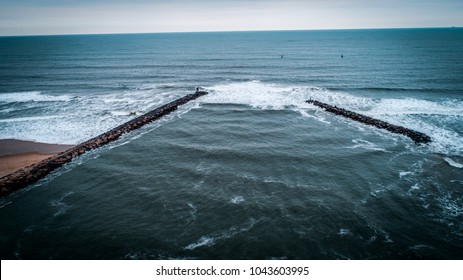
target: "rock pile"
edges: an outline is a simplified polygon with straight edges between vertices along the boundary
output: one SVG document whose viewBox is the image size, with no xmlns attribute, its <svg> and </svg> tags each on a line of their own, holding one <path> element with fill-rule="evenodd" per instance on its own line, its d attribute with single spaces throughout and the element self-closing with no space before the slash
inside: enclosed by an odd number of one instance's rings
<svg viewBox="0 0 463 280">
<path fill-rule="evenodd" d="M 146 124 L 162 117 L 176 110 L 178 106 L 185 104 L 190 101 L 199 97 L 207 94 L 208 92 L 201 90 L 197 90 L 194 94 L 190 94 L 164 105 L 106 132 L 59 154 L 53 157 L 40 162 L 17 171 L 9 175 L 0 178 L 0 197 L 5 196 L 15 191 L 38 181 L 57 168 L 69 162 L 74 158 L 90 150 L 95 149 L 118 139 L 121 135 L 141 127 Z"/>
<path fill-rule="evenodd" d="M 417 144 L 427 143 L 431 142 L 431 138 L 423 133 L 408 129 L 404 127 L 391 124 L 381 120 L 376 119 L 341 108 L 324 103 L 319 101 L 313 100 L 307 100 L 306 102 L 322 108 L 326 111 L 369 125 L 377 127 L 383 129 L 387 130 L 393 133 L 405 135 L 411 139 Z"/>
</svg>

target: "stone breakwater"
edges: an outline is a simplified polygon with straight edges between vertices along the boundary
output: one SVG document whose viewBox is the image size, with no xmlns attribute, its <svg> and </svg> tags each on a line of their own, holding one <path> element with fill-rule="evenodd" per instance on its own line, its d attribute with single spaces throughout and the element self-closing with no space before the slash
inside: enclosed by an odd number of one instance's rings
<svg viewBox="0 0 463 280">
<path fill-rule="evenodd" d="M 139 128 L 176 110 L 178 106 L 185 104 L 192 100 L 207 94 L 209 92 L 197 90 L 194 94 L 190 94 L 164 105 L 153 110 L 104 133 L 78 145 L 55 156 L 17 171 L 9 175 L 0 178 L 0 197 L 4 196 L 38 181 L 54 170 L 69 162 L 74 158 L 79 156 L 90 150 L 95 149 L 118 139 L 123 134 Z"/>
<path fill-rule="evenodd" d="M 404 127 L 391 124 L 381 120 L 376 119 L 360 114 L 321 102 L 314 100 L 307 100 L 306 102 L 314 105 L 324 109 L 325 111 L 351 119 L 365 124 L 377 127 L 383 129 L 387 130 L 393 133 L 405 135 L 411 139 L 417 144 L 419 144 L 431 142 L 431 138 L 425 134 Z"/>
</svg>

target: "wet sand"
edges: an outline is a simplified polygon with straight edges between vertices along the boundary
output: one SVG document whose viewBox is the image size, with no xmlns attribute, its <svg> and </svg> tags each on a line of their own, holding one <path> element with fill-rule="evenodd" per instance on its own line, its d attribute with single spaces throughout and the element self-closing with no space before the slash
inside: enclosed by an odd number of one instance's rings
<svg viewBox="0 0 463 280">
<path fill-rule="evenodd" d="M 0 177 L 2 177 L 12 173 L 20 169 L 31 165 L 53 156 L 70 148 L 74 145 L 64 145 L 41 143 L 37 142 L 12 139 L 0 139 Z"/>
</svg>

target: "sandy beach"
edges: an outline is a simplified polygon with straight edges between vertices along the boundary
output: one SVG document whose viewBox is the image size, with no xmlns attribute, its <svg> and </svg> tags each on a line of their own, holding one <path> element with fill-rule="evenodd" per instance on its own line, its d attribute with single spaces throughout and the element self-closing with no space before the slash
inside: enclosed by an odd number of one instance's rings
<svg viewBox="0 0 463 280">
<path fill-rule="evenodd" d="M 0 177 L 5 176 L 25 167 L 36 163 L 53 156 L 70 148 L 74 145 L 63 145 L 42 143 L 31 141 L 27 141 L 12 139 L 0 139 Z"/>
</svg>

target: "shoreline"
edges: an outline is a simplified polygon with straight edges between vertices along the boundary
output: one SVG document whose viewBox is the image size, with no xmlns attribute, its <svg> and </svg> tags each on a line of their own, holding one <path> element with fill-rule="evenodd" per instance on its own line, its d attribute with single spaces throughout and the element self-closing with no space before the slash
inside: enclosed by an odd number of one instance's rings
<svg viewBox="0 0 463 280">
<path fill-rule="evenodd" d="M 21 169 L 40 162 L 41 161 L 52 157 L 75 146 L 73 145 L 50 144 L 38 142 L 13 139 L 0 139 L 0 178 L 11 174 Z"/>
<path fill-rule="evenodd" d="M 28 185 L 38 181 L 54 170 L 71 161 L 75 158 L 89 151 L 100 147 L 118 139 L 124 134 L 139 128 L 176 110 L 180 106 L 209 93 L 198 88 L 195 93 L 184 96 L 152 110 L 145 114 L 128 121 L 108 131 L 86 141 L 70 148 L 66 148 L 65 150 L 50 158 L 41 161 L 25 168 L 20 169 L 13 173 L 0 178 L 0 196 L 6 196 L 11 193 Z M 64 147 L 59 145 L 47 144 L 40 143 L 34 144 L 37 149 L 40 144 L 43 149 L 48 148 L 53 148 Z M 7 139 L 2 145 L 8 151 Z M 32 144 L 23 142 L 20 144 Z M 20 143 L 15 141 L 12 143 Z"/>
</svg>

